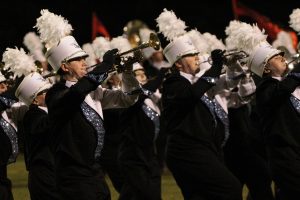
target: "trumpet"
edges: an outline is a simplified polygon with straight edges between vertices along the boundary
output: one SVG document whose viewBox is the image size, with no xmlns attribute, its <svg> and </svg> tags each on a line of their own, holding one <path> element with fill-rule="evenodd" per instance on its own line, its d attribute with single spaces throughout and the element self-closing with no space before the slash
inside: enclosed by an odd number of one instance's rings
<svg viewBox="0 0 300 200">
<path fill-rule="evenodd" d="M 152 33 L 151 33 L 148 41 L 143 43 L 140 45 L 127 51 L 117 54 L 118 61 L 117 62 L 114 66 L 113 69 L 109 70 L 109 73 L 117 71 L 118 73 L 122 73 L 126 68 L 126 66 L 131 65 L 136 62 L 138 62 L 142 61 L 143 57 L 141 50 L 145 48 L 151 47 L 156 50 L 159 50 L 160 48 L 160 41 L 156 34 Z M 87 69 L 93 68 L 99 65 L 100 64 L 97 64 L 87 67 Z M 133 56 L 129 56 L 125 57 L 123 56 L 130 53 L 133 53 Z"/>
<path fill-rule="evenodd" d="M 237 58 L 235 59 L 239 60 L 249 57 L 249 53 L 248 55 L 245 51 L 241 50 L 238 50 L 235 49 L 231 50 L 227 50 L 226 53 L 223 54 L 224 59 L 225 58 L 228 57 L 232 57 L 230 56 Z M 212 60 L 210 55 L 208 58 L 208 59 L 200 63 L 200 64 L 208 62 L 208 63 L 212 65 Z"/>
<path fill-rule="evenodd" d="M 300 61 L 300 54 L 298 53 L 295 54 L 290 56 L 290 59 L 286 60 L 286 63 L 290 71 L 291 70 L 292 70 L 296 64 L 297 65 Z"/>
<path fill-rule="evenodd" d="M 156 34 L 152 33 L 151 32 L 150 37 L 148 41 L 143 43 L 140 45 L 132 49 L 119 54 L 119 56 L 122 56 L 129 53 L 134 52 L 138 50 L 145 49 L 143 48 L 151 47 L 155 49 L 155 50 L 159 50 L 160 48 L 160 41 Z"/>
</svg>

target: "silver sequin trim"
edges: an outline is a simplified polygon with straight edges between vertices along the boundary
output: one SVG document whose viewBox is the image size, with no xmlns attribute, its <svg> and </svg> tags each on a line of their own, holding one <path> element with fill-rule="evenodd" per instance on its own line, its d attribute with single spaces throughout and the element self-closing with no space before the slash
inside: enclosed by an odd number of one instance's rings
<svg viewBox="0 0 300 200">
<path fill-rule="evenodd" d="M 293 76 L 299 78 L 300 78 L 300 73 L 292 73 L 294 72 L 290 73 L 286 76 Z"/>
<path fill-rule="evenodd" d="M 299 100 L 295 97 L 292 95 L 290 96 L 290 100 L 292 104 L 296 111 L 300 114 L 300 100 Z"/>
<path fill-rule="evenodd" d="M 11 143 L 12 149 L 12 153 L 9 158 L 8 163 L 8 164 L 11 163 L 15 162 L 18 154 L 18 140 L 17 136 L 16 131 L 5 119 L 1 118 L 0 119 L 0 125 L 5 133 L 9 139 Z"/>
<path fill-rule="evenodd" d="M 154 93 L 150 91 L 141 87 L 142 91 L 143 91 L 144 95 L 149 96 L 150 96 Z"/>
<path fill-rule="evenodd" d="M 154 123 L 155 129 L 154 142 L 157 138 L 160 130 L 160 122 L 158 113 L 157 113 L 148 106 L 144 104 L 143 103 L 142 108 L 144 112 L 152 121 Z"/>
<path fill-rule="evenodd" d="M 106 71 L 105 73 L 98 75 L 93 74 L 89 73 L 85 76 L 92 80 L 100 84 L 108 77 L 108 73 Z"/>
<path fill-rule="evenodd" d="M 2 101 L 7 107 L 11 107 L 12 105 L 12 104 L 16 103 L 16 101 L 2 96 L 0 96 L 0 101 Z"/>
<path fill-rule="evenodd" d="M 202 102 L 207 106 L 213 117 L 214 121 L 215 128 L 217 124 L 216 115 L 215 117 L 214 106 L 215 108 L 214 103 L 215 99 L 212 100 L 207 97 L 208 96 L 203 95 L 201 98 Z"/>
<path fill-rule="evenodd" d="M 224 147 L 228 139 L 230 134 L 229 131 L 229 121 L 227 113 L 224 110 L 220 105 L 214 98 L 213 100 L 209 99 L 206 95 L 203 95 L 201 98 L 202 102 L 208 107 L 213 117 L 215 126 L 216 128 L 217 122 L 216 117 L 218 117 L 223 124 L 225 129 L 225 134 L 224 139 L 222 142 L 222 147 Z"/>
<path fill-rule="evenodd" d="M 217 78 L 209 77 L 201 77 L 201 79 L 203 79 L 209 83 L 214 84 L 216 84 Z"/>
<path fill-rule="evenodd" d="M 224 139 L 222 143 L 222 147 L 224 147 L 228 139 L 230 134 L 229 129 L 229 121 L 228 116 L 227 114 L 221 106 L 216 100 L 215 102 L 215 110 L 216 114 L 223 124 L 225 129 L 225 134 Z"/>
<path fill-rule="evenodd" d="M 83 113 L 86 118 L 92 125 L 96 131 L 97 135 L 97 143 L 94 155 L 96 160 L 100 158 L 102 147 L 103 149 L 104 141 L 105 130 L 104 128 L 103 121 L 97 112 L 88 105 L 88 104 L 84 102 L 81 104 L 81 108 L 83 112 Z"/>
</svg>

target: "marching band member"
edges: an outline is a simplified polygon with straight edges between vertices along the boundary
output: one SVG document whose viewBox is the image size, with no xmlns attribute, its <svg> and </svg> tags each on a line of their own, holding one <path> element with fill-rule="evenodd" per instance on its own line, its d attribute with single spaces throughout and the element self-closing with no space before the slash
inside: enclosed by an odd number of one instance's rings
<svg viewBox="0 0 300 200">
<path fill-rule="evenodd" d="M 300 183 L 299 164 L 299 146 L 300 142 L 298 134 L 299 114 L 298 109 L 299 105 L 298 86 L 300 85 L 299 72 L 299 66 L 296 66 L 289 74 L 286 61 L 282 52 L 271 46 L 266 40 L 266 35 L 255 26 L 255 36 L 244 38 L 245 49 L 249 51 L 250 56 L 247 64 L 249 69 L 258 76 L 263 79 L 258 86 L 256 92 L 256 100 L 258 112 L 260 116 L 263 134 L 267 147 L 268 157 L 272 175 L 274 181 L 279 190 L 279 198 L 286 199 L 293 199 L 300 194 L 299 187 Z"/>
<path fill-rule="evenodd" d="M 169 63 L 166 61 L 161 48 L 158 50 L 153 49 L 155 48 L 149 47 L 147 48 L 142 49 L 143 57 L 144 55 L 144 60 L 142 64 L 145 70 L 147 78 L 150 80 L 158 75 L 161 68 L 169 68 L 171 67 Z M 141 40 L 142 43 L 146 42 L 149 40 L 151 32 L 152 33 L 156 34 L 155 33 L 154 31 L 147 28 L 141 28 L 139 31 L 139 33 Z"/>
<path fill-rule="evenodd" d="M 51 200 L 59 200 L 55 181 L 54 160 L 54 156 L 50 146 L 50 136 L 52 133 L 50 128 L 50 124 L 47 112 L 48 112 L 45 102 L 45 96 L 48 90 L 52 85 L 38 73 L 34 72 L 26 76 L 19 85 L 16 91 L 16 97 L 30 108 L 25 114 L 23 122 L 25 137 L 25 145 L 26 165 L 29 172 L 28 177 L 28 186 L 31 199 L 34 200 L 46 199 Z"/>
<path fill-rule="evenodd" d="M 12 190 L 12 185 L 10 180 L 7 176 L 7 165 L 16 161 L 16 158 L 18 154 L 18 140 L 16 132 L 16 128 L 12 122 L 9 119 L 5 111 L 6 109 L 10 108 L 12 104 L 16 101 L 15 97 L 7 91 L 6 78 L 0 72 L 0 109 L 1 113 L 0 122 L 0 199 L 7 200 L 13 200 Z"/>
<path fill-rule="evenodd" d="M 195 75 L 200 72 L 198 52 L 191 40 L 185 33 L 185 23 L 177 19 L 173 12 L 165 10 L 157 19 L 159 30 L 171 41 L 164 49 L 164 54 L 169 62 L 173 65 L 175 72 L 164 80 L 162 98 L 167 128 L 169 136 L 167 147 L 167 164 L 182 192 L 185 199 L 229 199 L 236 200 L 242 198 L 241 186 L 239 182 L 236 178 L 226 167 L 223 162 L 223 154 L 222 147 L 226 140 L 225 127 L 226 115 L 221 105 L 210 99 L 204 94 L 214 86 L 216 78 L 220 76 L 224 58 L 222 50 L 216 50 L 212 51 L 211 56 L 213 62 L 212 67 L 203 74 L 200 78 Z"/>
<path fill-rule="evenodd" d="M 134 73 L 141 86 L 142 94 L 139 95 L 139 100 L 133 105 L 126 110 L 123 114 L 123 119 L 121 127 L 122 138 L 120 146 L 119 157 L 120 166 L 123 174 L 124 174 L 124 183 L 120 195 L 120 200 L 134 199 L 161 200 L 161 174 L 157 154 L 156 141 L 159 135 L 161 127 L 160 112 L 159 106 L 157 105 L 161 95 L 157 93 L 157 89 L 160 87 L 165 75 L 164 70 L 161 70 L 160 74 L 154 79 L 148 80 L 143 67 L 138 63 L 134 63 L 133 68 Z"/>
<path fill-rule="evenodd" d="M 273 200 L 274 198 L 271 188 L 272 179 L 270 173 L 270 171 L 265 154 L 265 148 L 259 127 L 254 126 L 253 120 L 251 116 L 254 112 L 254 108 L 252 105 L 255 100 L 255 94 L 256 86 L 246 65 L 248 56 L 246 52 L 242 51 L 244 46 L 243 41 L 245 37 L 249 37 L 255 32 L 252 26 L 245 23 L 236 23 L 236 21 L 232 21 L 226 29 L 225 31 L 227 35 L 226 42 L 228 49 L 235 49 L 236 52 L 231 52 L 232 56 L 228 56 L 226 64 L 226 82 L 228 86 L 226 91 L 229 99 L 228 107 L 230 130 L 230 138 L 224 148 L 224 155 L 226 163 L 228 167 L 240 181 L 241 183 L 246 185 L 249 190 L 249 195 L 254 200 Z"/>
<path fill-rule="evenodd" d="M 55 156 L 55 166 L 57 185 L 58 191 L 61 199 L 88 199 L 92 200 L 105 199 L 110 199 L 109 191 L 104 179 L 102 171 L 98 161 L 100 157 L 102 148 L 105 131 L 103 125 L 103 116 L 102 109 L 125 107 L 129 106 L 135 102 L 137 96 L 131 95 L 126 95 L 125 93 L 137 88 L 138 84 L 131 71 L 130 66 L 123 71 L 122 83 L 122 88 L 124 92 L 105 89 L 99 86 L 107 78 L 107 72 L 111 70 L 116 62 L 116 58 L 118 57 L 116 49 L 108 51 L 103 57 L 103 61 L 87 74 L 87 65 L 85 61 L 87 55 L 76 42 L 75 38 L 69 35 L 72 28 L 62 17 L 49 12 L 48 10 L 41 10 L 42 16 L 37 19 L 37 26 L 40 33 L 40 37 L 46 42 L 47 51 L 46 56 L 49 63 L 57 72 L 62 77 L 60 82 L 56 83 L 48 92 L 46 98 L 46 102 L 49 112 L 49 116 L 53 133 L 53 137 Z M 56 30 L 59 23 L 61 32 L 57 31 L 54 37 L 52 29 Z"/>
<path fill-rule="evenodd" d="M 25 162 L 28 172 L 29 170 L 28 179 L 28 186 L 31 198 L 32 199 L 58 199 L 55 186 L 54 165 L 54 159 L 48 144 L 49 140 L 47 126 L 48 128 L 47 114 L 43 115 L 44 110 L 36 109 L 41 111 L 41 113 L 35 112 L 35 117 L 27 117 L 34 112 L 31 105 L 29 110 L 26 113 L 22 124 L 24 125 L 25 151 Z M 51 84 L 47 81 L 43 79 L 41 75 L 37 73 L 37 67 L 32 56 L 27 55 L 23 49 L 13 49 L 7 48 L 7 49 L 3 56 L 5 62 L 5 66 L 19 78 L 15 80 L 14 90 L 15 96 L 28 107 L 32 104 L 41 104 L 40 106 L 45 106 L 42 103 L 44 95 L 39 95 L 38 93 L 50 88 Z M 15 109 L 12 114 L 17 110 Z"/>
</svg>

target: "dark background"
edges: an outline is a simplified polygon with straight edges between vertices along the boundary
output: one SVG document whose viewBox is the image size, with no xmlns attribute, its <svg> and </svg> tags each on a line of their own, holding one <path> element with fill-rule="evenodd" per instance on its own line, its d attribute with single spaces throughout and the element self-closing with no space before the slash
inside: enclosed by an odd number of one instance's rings
<svg viewBox="0 0 300 200">
<path fill-rule="evenodd" d="M 100 20 L 105 26 L 112 37 L 122 35 L 124 26 L 131 20 L 138 19 L 143 21 L 152 29 L 157 30 L 155 19 L 157 18 L 164 8 L 174 11 L 177 17 L 183 20 L 190 29 L 197 28 L 201 33 L 208 32 L 215 34 L 218 38 L 223 39 L 226 37 L 224 31 L 230 20 L 234 20 L 232 9 L 231 0 L 140 0 L 119 1 L 113 0 L 19 0 L 5 0 L 1 3 L 0 20 L 1 18 L 0 29 L 0 58 L 6 48 L 23 47 L 22 41 L 25 34 L 30 31 L 37 31 L 33 28 L 40 13 L 40 9 L 47 9 L 51 12 L 61 15 L 68 20 L 73 27 L 73 34 L 80 45 L 91 41 L 91 33 L 92 11 L 96 12 Z M 279 24 L 284 28 L 288 28 L 289 16 L 294 8 L 300 8 L 300 0 L 287 0 L 276 2 L 269 0 L 238 0 L 248 7 L 253 9 L 270 18 L 272 22 Z M 252 22 L 246 18 L 242 21 Z"/>
</svg>

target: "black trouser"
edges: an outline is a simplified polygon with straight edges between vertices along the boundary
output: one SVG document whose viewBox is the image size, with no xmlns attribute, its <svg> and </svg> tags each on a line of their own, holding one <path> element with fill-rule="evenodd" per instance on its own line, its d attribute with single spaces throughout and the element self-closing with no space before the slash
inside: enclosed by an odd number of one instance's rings
<svg viewBox="0 0 300 200">
<path fill-rule="evenodd" d="M 174 151 L 168 147 L 167 156 L 167 165 L 174 177 L 177 183 L 181 190 L 185 200 L 242 200 L 242 188 L 238 180 L 225 166 L 220 159 L 215 153 L 203 146 L 196 149 L 180 149 L 181 151 L 179 153 L 178 149 Z"/>
<path fill-rule="evenodd" d="M 110 192 L 105 180 L 101 167 L 99 163 L 95 163 L 90 166 L 85 166 L 77 164 L 71 160 L 70 160 L 68 156 L 62 156 L 63 154 L 56 156 L 56 179 L 57 187 L 59 195 L 62 200 L 111 200 Z"/>
<path fill-rule="evenodd" d="M 271 177 L 270 170 L 265 159 L 261 156 L 248 147 L 233 143 L 230 138 L 224 149 L 225 162 L 230 171 L 239 179 L 242 184 L 246 184 L 249 190 L 249 192 L 253 200 L 274 200 L 274 197 L 272 193 L 271 184 L 272 180 Z"/>
<path fill-rule="evenodd" d="M 120 147 L 119 155 L 118 160 L 119 158 L 120 167 L 121 171 L 124 176 L 124 183 L 120 195 L 119 200 L 161 200 L 161 176 L 160 167 L 157 160 L 156 156 L 154 154 L 153 147 L 149 146 L 145 146 L 142 148 L 129 140 L 125 139 Z"/>
<path fill-rule="evenodd" d="M 294 200 L 299 198 L 300 194 L 300 149 L 292 148 L 288 146 L 268 146 L 268 152 L 270 163 L 271 170 L 274 181 L 279 190 L 278 195 L 279 193 L 280 200 Z"/>
<path fill-rule="evenodd" d="M 124 178 L 122 173 L 121 173 L 119 164 L 118 159 L 118 149 L 116 144 L 112 145 L 113 144 L 105 144 L 103 149 L 100 162 L 103 169 L 105 173 L 107 173 L 116 191 L 120 193 L 124 182 Z"/>
<path fill-rule="evenodd" d="M 50 167 L 44 164 L 35 164 L 30 167 L 30 169 L 28 177 L 28 186 L 30 194 L 31 200 L 57 200 L 59 199 L 55 181 L 55 175 L 53 167 Z"/>
<path fill-rule="evenodd" d="M 119 200 L 161 200 L 161 178 L 160 167 L 156 159 L 148 162 L 146 166 L 144 163 L 127 160 L 127 161 L 122 160 L 121 163 L 121 168 L 124 175 L 124 183 L 120 195 Z"/>
<path fill-rule="evenodd" d="M 7 167 L 6 165 L 4 166 L 0 166 L 0 199 L 3 200 L 13 200 L 12 189 L 11 191 L 12 185 L 11 187 L 11 182 L 7 177 Z"/>
</svg>

